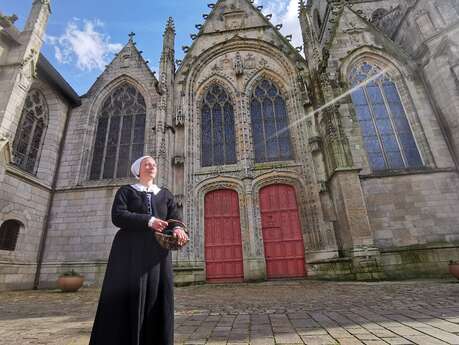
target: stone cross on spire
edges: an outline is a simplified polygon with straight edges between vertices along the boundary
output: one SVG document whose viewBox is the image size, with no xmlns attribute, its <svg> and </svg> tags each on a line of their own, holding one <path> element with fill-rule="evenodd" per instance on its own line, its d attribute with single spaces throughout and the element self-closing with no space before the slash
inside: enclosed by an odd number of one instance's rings
<svg viewBox="0 0 459 345">
<path fill-rule="evenodd" d="M 135 33 L 131 31 L 128 35 L 129 37 L 129 41 L 132 42 L 133 42 L 133 38 L 135 35 Z"/>
</svg>

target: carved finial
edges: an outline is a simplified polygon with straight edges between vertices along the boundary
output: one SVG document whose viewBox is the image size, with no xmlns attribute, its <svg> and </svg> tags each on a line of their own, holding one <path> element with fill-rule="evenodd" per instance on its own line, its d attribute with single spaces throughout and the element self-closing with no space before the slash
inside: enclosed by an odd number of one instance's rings
<svg viewBox="0 0 459 345">
<path fill-rule="evenodd" d="M 0 12 L 0 20 L 5 20 L 6 22 L 6 26 L 8 26 L 12 25 L 18 20 L 18 16 L 15 14 L 10 15 L 12 16 L 2 16 Z"/>
<path fill-rule="evenodd" d="M 165 32 L 165 33 L 169 31 L 176 33 L 175 32 L 175 27 L 174 22 L 172 17 L 169 17 L 166 25 Z"/>
<path fill-rule="evenodd" d="M 304 0 L 299 0 L 298 6 L 299 10 L 300 11 L 301 11 L 306 8 L 306 6 Z"/>
<path fill-rule="evenodd" d="M 133 39 L 135 35 L 135 33 L 131 31 L 128 35 L 129 37 L 129 42 L 133 42 Z"/>
</svg>

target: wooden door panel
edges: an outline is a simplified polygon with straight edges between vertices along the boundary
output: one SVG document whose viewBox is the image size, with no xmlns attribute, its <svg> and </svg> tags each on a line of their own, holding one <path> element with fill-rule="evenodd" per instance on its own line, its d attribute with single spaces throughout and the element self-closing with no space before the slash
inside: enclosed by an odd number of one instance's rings
<svg viewBox="0 0 459 345">
<path fill-rule="evenodd" d="M 262 220 L 262 230 L 265 253 L 268 278 L 299 277 L 305 276 L 304 247 L 295 192 L 293 187 L 286 185 L 272 185 L 263 188 L 260 192 L 260 204 Z"/>
<path fill-rule="evenodd" d="M 237 192 L 227 189 L 210 192 L 205 197 L 205 248 L 206 270 L 207 280 L 210 282 L 222 282 L 243 281 L 243 264 L 239 206 Z"/>
</svg>

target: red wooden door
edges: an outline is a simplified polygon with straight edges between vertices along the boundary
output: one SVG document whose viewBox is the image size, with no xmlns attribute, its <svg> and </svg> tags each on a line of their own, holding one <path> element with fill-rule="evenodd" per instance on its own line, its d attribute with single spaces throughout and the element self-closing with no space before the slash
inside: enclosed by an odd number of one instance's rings
<svg viewBox="0 0 459 345">
<path fill-rule="evenodd" d="M 277 184 L 262 188 L 260 192 L 260 201 L 263 239 L 265 252 L 267 275 L 268 278 L 305 277 L 304 247 L 300 224 L 295 192 L 294 188 L 288 185 Z"/>
<path fill-rule="evenodd" d="M 238 199 L 238 193 L 232 190 L 224 189 L 210 192 L 205 195 L 205 253 L 207 281 L 212 282 L 230 282 L 243 281 L 243 264 L 239 206 Z"/>
</svg>

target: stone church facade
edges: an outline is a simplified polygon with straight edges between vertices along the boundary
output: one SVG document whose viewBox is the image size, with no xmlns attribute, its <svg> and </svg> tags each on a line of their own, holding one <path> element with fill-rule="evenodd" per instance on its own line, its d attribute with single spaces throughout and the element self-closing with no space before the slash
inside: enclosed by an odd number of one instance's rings
<svg viewBox="0 0 459 345">
<path fill-rule="evenodd" d="M 85 274 L 87 284 L 101 284 L 115 228 L 111 223 L 109 209 L 118 186 L 134 182 L 129 175 L 129 163 L 144 153 L 156 157 L 159 168 L 158 184 L 171 189 L 191 233 L 190 245 L 173 255 L 176 283 L 249 281 L 269 279 L 307 277 L 329 279 L 387 279 L 445 275 L 448 261 L 459 259 L 459 131 L 459 2 L 455 0 L 376 0 L 300 1 L 298 28 L 304 40 L 304 47 L 295 47 L 257 6 L 248 0 L 220 0 L 210 5 L 203 24 L 199 24 L 182 61 L 175 59 L 175 28 L 171 18 L 165 26 L 159 76 L 152 73 L 132 37 L 84 96 L 78 96 L 40 52 L 50 8 L 49 0 L 35 0 L 23 32 L 15 29 L 13 17 L 0 16 L 0 289 L 53 287 L 58 273 L 72 268 Z"/>
</svg>

